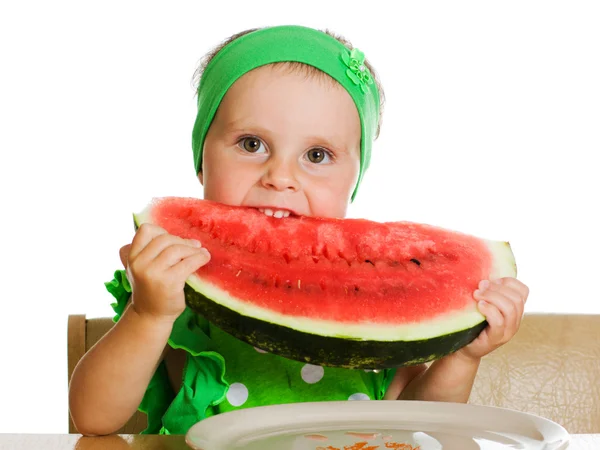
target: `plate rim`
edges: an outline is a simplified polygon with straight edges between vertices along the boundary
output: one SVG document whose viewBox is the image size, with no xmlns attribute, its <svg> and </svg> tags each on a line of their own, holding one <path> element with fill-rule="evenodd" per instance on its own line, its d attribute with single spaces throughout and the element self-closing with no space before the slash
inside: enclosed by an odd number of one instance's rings
<svg viewBox="0 0 600 450">
<path fill-rule="evenodd" d="M 487 415 L 494 412 L 505 417 L 520 418 L 527 419 L 530 425 L 535 427 L 545 440 L 549 430 L 553 435 L 553 448 L 560 449 L 566 448 L 571 438 L 567 430 L 561 425 L 550 419 L 528 412 L 503 407 L 466 403 L 413 400 L 373 400 L 369 401 L 325 401 L 289 403 L 259 406 L 231 411 L 209 417 L 192 425 L 185 434 L 185 442 L 191 448 L 197 450 L 212 450 L 213 446 L 219 444 L 218 438 L 223 436 L 222 430 L 232 421 L 236 422 L 240 420 L 250 422 L 249 418 L 255 419 L 259 416 L 266 417 L 278 417 L 277 413 L 283 411 L 288 415 L 290 410 L 297 410 L 297 415 L 308 414 L 312 416 L 321 415 L 327 415 L 330 422 L 337 422 L 331 414 L 331 409 L 336 409 L 344 415 L 355 414 L 359 408 L 367 407 L 373 411 L 360 412 L 367 415 L 359 418 L 368 422 L 368 413 L 377 413 L 392 412 L 400 415 L 410 413 L 410 409 L 417 410 L 421 414 L 426 413 L 428 409 L 440 414 L 447 414 L 454 413 L 458 410 L 468 411 L 472 414 L 484 411 Z M 348 422 L 347 418 L 342 417 L 337 421 L 341 424 Z M 262 419 L 262 424 L 267 425 Z"/>
</svg>

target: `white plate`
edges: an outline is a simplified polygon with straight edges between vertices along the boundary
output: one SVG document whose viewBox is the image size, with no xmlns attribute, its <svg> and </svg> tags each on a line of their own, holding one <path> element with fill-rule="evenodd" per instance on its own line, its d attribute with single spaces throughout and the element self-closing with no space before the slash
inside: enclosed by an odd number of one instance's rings
<svg viewBox="0 0 600 450">
<path fill-rule="evenodd" d="M 486 449 L 559 450 L 567 448 L 570 437 L 563 427 L 549 420 L 533 415 L 507 409 L 465 404 L 411 401 L 346 401 L 290 404 L 245 409 L 214 416 L 195 424 L 186 435 L 186 443 L 195 450 L 382 450 L 393 449 L 410 450 L 411 446 L 420 450 L 473 450 Z M 363 437 L 351 433 L 363 433 L 372 435 Z M 403 448 L 402 443 L 411 445 Z"/>
</svg>

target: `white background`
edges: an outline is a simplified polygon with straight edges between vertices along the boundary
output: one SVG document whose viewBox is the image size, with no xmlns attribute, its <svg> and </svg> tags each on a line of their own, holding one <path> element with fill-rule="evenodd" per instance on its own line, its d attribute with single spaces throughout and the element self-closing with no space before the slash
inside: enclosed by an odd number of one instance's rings
<svg viewBox="0 0 600 450">
<path fill-rule="evenodd" d="M 67 432 L 67 315 L 110 316 L 112 299 L 102 286 L 119 266 L 118 249 L 132 238 L 132 217 L 152 196 L 201 196 L 201 187 L 194 176 L 190 145 L 195 103 L 190 81 L 200 56 L 227 36 L 250 27 L 292 23 L 331 29 L 346 36 L 367 55 L 380 74 L 388 97 L 381 137 L 375 145 L 372 164 L 355 204 L 350 209 L 351 216 L 382 220 L 410 220 L 435 224 L 492 239 L 509 240 L 516 255 L 520 278 L 532 288 L 526 311 L 600 313 L 598 215 L 600 130 L 600 6 L 594 1 L 453 1 L 400 3 L 379 1 L 215 2 L 196 2 L 3 2 L 0 11 L 0 94 L 1 292 L 0 432 Z"/>
</svg>

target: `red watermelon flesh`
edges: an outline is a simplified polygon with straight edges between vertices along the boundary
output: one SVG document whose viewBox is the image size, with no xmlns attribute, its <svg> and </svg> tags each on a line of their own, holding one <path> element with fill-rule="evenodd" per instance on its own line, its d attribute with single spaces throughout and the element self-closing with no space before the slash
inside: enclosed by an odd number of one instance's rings
<svg viewBox="0 0 600 450">
<path fill-rule="evenodd" d="M 188 282 L 213 300 L 242 314 L 308 332 L 359 339 L 389 340 L 426 338 L 462 327 L 466 328 L 482 322 L 484 318 L 477 310 L 473 294 L 480 280 L 517 275 L 509 243 L 486 240 L 433 226 L 408 222 L 381 223 L 360 219 L 329 219 L 293 216 L 282 218 L 270 217 L 254 208 L 228 206 L 205 200 L 169 197 L 154 200 L 143 213 L 136 216 L 137 223 L 150 222 L 177 236 L 199 240 L 211 255 L 211 261 L 197 272 Z"/>
</svg>

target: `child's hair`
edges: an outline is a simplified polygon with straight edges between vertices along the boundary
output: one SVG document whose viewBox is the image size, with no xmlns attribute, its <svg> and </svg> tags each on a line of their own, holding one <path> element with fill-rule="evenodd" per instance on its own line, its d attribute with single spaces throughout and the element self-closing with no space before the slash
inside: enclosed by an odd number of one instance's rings
<svg viewBox="0 0 600 450">
<path fill-rule="evenodd" d="M 213 59 L 226 45 L 247 34 L 263 28 L 253 28 L 235 34 L 226 39 L 214 48 L 202 58 L 193 76 L 192 84 L 197 94 L 201 77 L 208 65 Z M 303 73 L 309 76 L 323 77 L 324 79 L 328 79 L 335 83 L 337 83 L 331 76 L 312 66 L 298 62 L 279 62 L 270 64 L 274 66 L 283 66 L 289 68 L 291 72 L 299 73 Z M 380 105 L 379 112 L 379 120 L 375 138 L 379 136 L 385 99 L 383 88 L 376 72 L 366 58 L 364 64 L 370 72 L 379 92 Z M 350 50 L 354 49 L 352 44 L 345 38 L 326 29 L 321 31 L 334 38 Z"/>
</svg>

